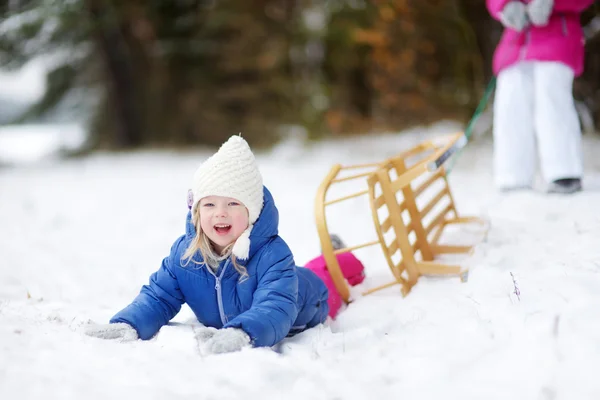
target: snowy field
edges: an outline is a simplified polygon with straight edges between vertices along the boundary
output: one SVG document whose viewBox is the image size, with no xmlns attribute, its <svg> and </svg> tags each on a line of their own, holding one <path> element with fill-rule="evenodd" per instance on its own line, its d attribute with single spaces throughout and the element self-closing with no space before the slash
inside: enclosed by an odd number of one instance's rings
<svg viewBox="0 0 600 400">
<path fill-rule="evenodd" d="M 496 193 L 491 184 L 491 146 L 487 137 L 468 146 L 449 178 L 461 214 L 485 216 L 491 223 L 490 235 L 464 263 L 472 268 L 467 284 L 456 278 L 422 279 L 405 299 L 396 286 L 362 298 L 355 289 L 356 300 L 340 313 L 338 319 L 283 342 L 279 353 L 269 349 L 249 349 L 233 354 L 201 356 L 192 333 L 193 316 L 187 307 L 152 340 L 123 343 L 83 336 L 83 326 L 90 320 L 103 323 L 132 300 L 184 229 L 187 187 L 198 164 L 212 153 L 208 151 L 101 154 L 59 162 L 50 158 L 40 163 L 0 169 L 0 399 L 99 399 L 317 399 L 576 400 L 600 398 L 600 162 L 600 139 L 586 136 L 586 191 L 572 196 L 544 195 L 542 185 L 533 191 L 505 194 Z M 280 233 L 294 251 L 298 265 L 318 255 L 319 247 L 313 215 L 315 190 L 333 162 L 345 164 L 379 161 L 418 142 L 417 130 L 402 136 L 385 135 L 299 146 L 291 141 L 257 157 L 266 183 L 274 195 L 280 214 Z M 356 200 L 330 216 L 332 229 L 349 243 L 376 238 L 366 203 Z M 377 247 L 355 252 L 368 268 L 366 285 L 391 277 Z M 428 130 L 432 135 L 454 131 L 451 125 L 443 124 Z M 520 290 L 520 299 L 515 295 L 512 273 Z"/>
</svg>

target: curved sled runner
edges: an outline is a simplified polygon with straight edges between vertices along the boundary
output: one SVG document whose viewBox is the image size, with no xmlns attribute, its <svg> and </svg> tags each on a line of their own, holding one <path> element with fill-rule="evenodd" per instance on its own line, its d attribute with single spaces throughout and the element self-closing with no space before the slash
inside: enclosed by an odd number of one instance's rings
<svg viewBox="0 0 600 400">
<path fill-rule="evenodd" d="M 488 230 L 488 223 L 481 218 L 460 216 L 456 209 L 443 165 L 445 161 L 466 144 L 466 139 L 461 132 L 426 141 L 380 163 L 345 166 L 334 165 L 319 187 L 315 201 L 315 216 L 322 250 L 330 274 L 338 291 L 346 303 L 350 301 L 349 287 L 343 276 L 335 255 L 370 246 L 380 246 L 395 279 L 391 282 L 368 290 L 365 295 L 397 284 L 401 285 L 402 294 L 407 295 L 421 275 L 451 275 L 460 276 L 462 281 L 466 281 L 469 271 L 460 265 L 443 263 L 442 256 L 470 253 L 475 245 L 444 244 L 443 239 L 449 227 L 455 227 L 465 224 L 477 224 L 483 240 Z M 326 207 L 363 195 L 368 196 L 377 239 L 336 250 L 332 246 L 326 216 Z M 327 200 L 328 189 L 336 183 L 359 179 L 367 182 L 365 188 L 334 200 Z M 343 170 L 362 169 L 368 171 L 338 178 Z"/>
</svg>

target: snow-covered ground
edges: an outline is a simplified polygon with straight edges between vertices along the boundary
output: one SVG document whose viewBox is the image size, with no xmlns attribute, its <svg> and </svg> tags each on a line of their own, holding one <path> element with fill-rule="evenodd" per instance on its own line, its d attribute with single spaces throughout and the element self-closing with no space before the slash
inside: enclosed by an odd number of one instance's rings
<svg viewBox="0 0 600 400">
<path fill-rule="evenodd" d="M 499 195 L 491 185 L 491 145 L 486 137 L 470 145 L 460 158 L 450 177 L 459 212 L 487 217 L 492 225 L 487 239 L 465 263 L 471 267 L 469 282 L 463 284 L 456 278 L 422 279 L 405 299 L 397 286 L 357 299 L 333 321 L 284 342 L 280 353 L 267 349 L 249 349 L 233 354 L 201 356 L 192 334 L 193 317 L 187 307 L 152 340 L 123 343 L 84 336 L 81 328 L 88 321 L 104 322 L 131 301 L 167 253 L 173 240 L 183 232 L 188 184 L 195 169 L 210 151 L 97 154 L 89 157 L 0 169 L 0 399 L 367 399 L 533 399 L 600 399 L 600 211 L 600 139 L 586 136 L 586 191 L 572 196 L 548 196 L 538 190 Z M 382 160 L 418 141 L 417 131 L 403 135 L 386 135 L 327 141 L 302 148 L 289 143 L 257 156 L 267 185 L 272 191 L 280 212 L 280 233 L 294 251 L 298 265 L 306 262 L 320 252 L 312 210 L 316 188 L 334 161 L 349 164 Z M 359 200 L 330 215 L 331 225 L 349 244 L 375 237 L 368 208 Z M 367 266 L 367 285 L 391 277 L 377 247 L 355 252 Z M 448 132 L 453 128 L 446 123 L 430 129 L 429 134 Z M 514 293 L 512 273 L 520 290 L 520 300 Z"/>
</svg>

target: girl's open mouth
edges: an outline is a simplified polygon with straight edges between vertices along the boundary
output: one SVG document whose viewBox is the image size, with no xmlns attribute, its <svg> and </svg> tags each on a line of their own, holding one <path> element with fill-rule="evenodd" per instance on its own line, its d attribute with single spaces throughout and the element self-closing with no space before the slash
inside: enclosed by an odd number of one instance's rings
<svg viewBox="0 0 600 400">
<path fill-rule="evenodd" d="M 231 227 L 231 225 L 225 224 L 216 224 L 218 225 L 214 225 L 214 228 L 218 235 L 225 235 L 230 231 Z"/>
</svg>

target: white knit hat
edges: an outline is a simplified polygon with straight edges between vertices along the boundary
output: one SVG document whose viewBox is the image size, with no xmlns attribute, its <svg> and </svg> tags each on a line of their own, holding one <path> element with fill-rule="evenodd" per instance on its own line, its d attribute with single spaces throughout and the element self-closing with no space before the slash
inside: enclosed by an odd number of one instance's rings
<svg viewBox="0 0 600 400">
<path fill-rule="evenodd" d="M 232 252 L 239 260 L 248 259 L 250 243 L 249 237 L 254 223 L 258 218 L 263 206 L 263 182 L 254 156 L 247 142 L 240 136 L 233 136 L 221 146 L 219 150 L 201 165 L 194 174 L 192 189 L 193 195 L 192 212 L 193 214 L 200 200 L 205 197 L 214 195 L 233 198 L 242 202 L 249 212 L 249 226 L 235 242 Z"/>
</svg>

